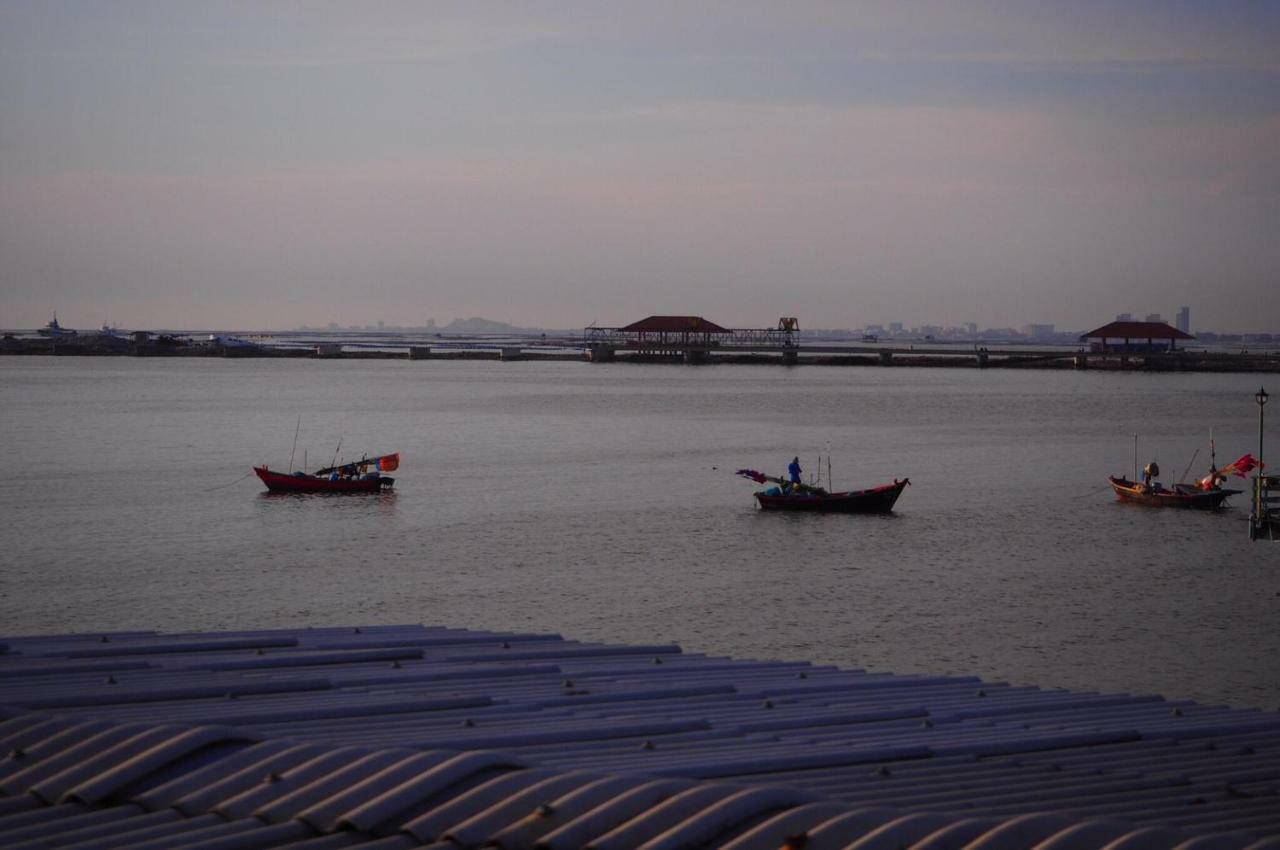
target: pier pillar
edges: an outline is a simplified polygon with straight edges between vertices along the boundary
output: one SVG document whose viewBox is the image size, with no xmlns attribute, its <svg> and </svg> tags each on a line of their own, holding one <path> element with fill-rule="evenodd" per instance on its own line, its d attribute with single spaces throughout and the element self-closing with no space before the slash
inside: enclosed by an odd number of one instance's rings
<svg viewBox="0 0 1280 850">
<path fill-rule="evenodd" d="M 612 346 L 603 344 L 592 344 L 587 350 L 587 357 L 590 362 L 612 362 L 615 358 L 615 350 Z"/>
<path fill-rule="evenodd" d="M 1073 356 L 1073 365 L 1076 370 L 1088 370 L 1088 355 L 1083 352 L 1079 352 Z"/>
<path fill-rule="evenodd" d="M 696 365 L 705 364 L 708 359 L 707 351 L 695 349 L 688 349 L 683 352 L 683 358 L 685 363 L 689 365 Z"/>
<path fill-rule="evenodd" d="M 880 365 L 885 366 L 892 366 L 893 354 L 891 351 L 881 351 L 879 354 Z"/>
<path fill-rule="evenodd" d="M 410 346 L 408 353 L 408 360 L 423 360 L 430 359 L 432 351 L 431 346 Z"/>
<path fill-rule="evenodd" d="M 989 355 L 986 351 L 981 351 L 976 354 L 978 368 L 985 369 L 989 367 Z"/>
<path fill-rule="evenodd" d="M 789 350 L 784 350 L 782 357 L 782 361 L 784 365 L 794 365 L 798 364 L 798 351 L 793 349 Z"/>
<path fill-rule="evenodd" d="M 342 345 L 335 343 L 322 343 L 315 346 L 315 355 L 320 358 L 336 358 L 342 356 Z M 224 357 L 226 355 L 224 349 Z"/>
<path fill-rule="evenodd" d="M 524 359 L 522 349 L 517 346 L 501 347 L 499 359 L 503 361 L 512 361 Z"/>
</svg>

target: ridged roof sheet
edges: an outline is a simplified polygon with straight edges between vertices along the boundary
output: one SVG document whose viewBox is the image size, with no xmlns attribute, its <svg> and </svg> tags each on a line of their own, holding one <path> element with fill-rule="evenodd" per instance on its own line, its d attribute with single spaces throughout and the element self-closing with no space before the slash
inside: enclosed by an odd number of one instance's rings
<svg viewBox="0 0 1280 850">
<path fill-rule="evenodd" d="M 484 633 L 409 626 L 187 635 L 127 634 L 10 638 L 0 664 L 0 834 L 0 846 L 232 847 L 422 846 L 532 848 L 779 848 L 790 838 L 806 847 L 1018 848 L 1187 847 L 1280 847 L 1280 714 L 1168 701 L 1152 696 L 1106 695 L 1017 687 L 965 677 L 896 676 L 798 663 L 740 661 L 681 653 L 678 647 L 586 644 L 547 635 Z"/>
</svg>

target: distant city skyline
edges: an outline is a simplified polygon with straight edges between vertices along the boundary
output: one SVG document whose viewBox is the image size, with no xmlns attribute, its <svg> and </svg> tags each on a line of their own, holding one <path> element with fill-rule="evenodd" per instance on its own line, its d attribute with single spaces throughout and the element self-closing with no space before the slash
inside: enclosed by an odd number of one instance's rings
<svg viewBox="0 0 1280 850">
<path fill-rule="evenodd" d="M 1229 0 L 1211 5 L 1095 0 L 1071 4 L 892 2 L 507 4 L 281 3 L 8 0 L 0 12 L 0 326 L 43 326 L 54 309 L 72 326 L 284 328 L 340 321 L 416 324 L 429 316 L 485 316 L 538 328 L 620 324 L 648 314 L 697 313 L 740 327 L 794 314 L 809 326 L 849 327 L 900 320 L 950 325 L 1094 327 L 1120 312 L 1174 314 L 1194 304 L 1194 325 L 1229 332 L 1280 330 L 1280 156 L 1280 5 Z"/>
<path fill-rule="evenodd" d="M 1048 322 L 1029 322 L 1006 325 L 970 321 L 953 324 L 900 321 L 872 321 L 844 326 L 807 324 L 800 320 L 800 331 L 867 333 L 889 336 L 927 335 L 977 337 L 984 335 L 1019 336 L 1030 338 L 1057 339 L 1075 336 L 1108 323 L 1111 319 L 1102 319 L 1089 325 L 1071 326 Z M 438 320 L 431 316 L 417 322 L 389 322 L 383 318 L 370 321 L 334 321 L 313 325 L 302 323 L 291 326 L 258 327 L 175 325 L 154 326 L 150 328 L 103 323 L 115 330 L 153 329 L 176 330 L 202 329 L 286 332 L 291 331 L 431 332 L 436 331 L 471 332 L 488 325 L 509 327 L 517 331 L 542 331 L 577 332 L 588 325 L 549 326 L 525 324 L 480 316 L 469 316 Z M 1159 321 L 1188 333 L 1198 332 L 1211 335 L 1280 335 L 1280 328 L 1258 328 L 1247 331 L 1229 331 L 1213 328 L 1191 328 L 1190 323 L 1191 307 L 1183 304 L 1171 321 L 1159 313 L 1136 314 L 1128 312 L 1115 314 L 1114 321 Z M 774 327 L 774 322 L 762 321 L 754 324 L 733 325 L 742 328 Z M 92 326 L 78 327 L 65 321 L 60 323 L 66 329 L 94 330 Z M 625 319 L 626 323 L 643 317 L 633 316 Z M 601 326 L 611 326 L 605 323 L 595 323 Z M 0 326 L 17 330 L 14 326 Z M 706 316 L 714 321 L 717 316 Z"/>
</svg>

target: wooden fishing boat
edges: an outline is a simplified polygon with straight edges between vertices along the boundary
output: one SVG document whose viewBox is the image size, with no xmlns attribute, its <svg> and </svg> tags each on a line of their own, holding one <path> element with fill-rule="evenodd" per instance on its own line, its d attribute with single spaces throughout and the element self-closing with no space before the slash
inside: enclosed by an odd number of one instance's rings
<svg viewBox="0 0 1280 850">
<path fill-rule="evenodd" d="M 1143 481 L 1132 481 L 1122 476 L 1108 476 L 1108 481 L 1119 501 L 1153 507 L 1168 507 L 1212 510 L 1220 508 L 1227 498 L 1243 491 L 1224 488 L 1220 485 L 1230 476 L 1245 478 L 1248 472 L 1261 466 L 1260 462 L 1248 452 L 1220 469 L 1216 467 L 1216 449 L 1211 435 L 1211 460 L 1209 473 L 1195 484 L 1178 483 L 1167 489 L 1156 480 L 1161 471 L 1155 460 L 1143 467 Z M 1137 468 L 1136 435 L 1135 437 L 1135 477 Z"/>
<path fill-rule="evenodd" d="M 896 480 L 892 483 L 862 490 L 831 492 L 813 484 L 806 484 L 768 475 L 753 469 L 740 469 L 735 474 L 761 484 L 775 484 L 754 494 L 761 509 L 770 510 L 845 513 L 888 513 L 892 510 L 903 489 L 910 484 L 909 479 Z M 798 464 L 791 473 L 798 476 Z M 828 480 L 830 480 L 830 465 L 828 461 Z"/>
<path fill-rule="evenodd" d="M 904 478 L 893 483 L 856 491 L 828 492 L 819 488 L 801 486 L 792 488 L 787 492 L 780 492 L 775 495 L 768 491 L 756 492 L 755 497 L 761 509 L 773 510 L 843 513 L 890 513 L 903 490 L 911 482 Z"/>
<path fill-rule="evenodd" d="M 375 493 L 392 489 L 395 479 L 381 473 L 385 471 L 393 471 L 398 468 L 399 454 L 395 453 L 322 469 L 310 474 L 300 471 L 286 473 L 269 470 L 266 466 L 254 467 L 254 471 L 271 493 L 323 493 L 332 494 Z"/>
<path fill-rule="evenodd" d="M 1219 508 L 1228 497 L 1242 491 L 1221 488 L 1203 489 L 1190 485 L 1175 484 L 1171 490 L 1157 484 L 1149 486 L 1140 482 L 1135 482 L 1123 477 L 1108 476 L 1108 481 L 1116 494 L 1118 501 L 1154 507 L 1169 507 L 1211 510 Z"/>
</svg>

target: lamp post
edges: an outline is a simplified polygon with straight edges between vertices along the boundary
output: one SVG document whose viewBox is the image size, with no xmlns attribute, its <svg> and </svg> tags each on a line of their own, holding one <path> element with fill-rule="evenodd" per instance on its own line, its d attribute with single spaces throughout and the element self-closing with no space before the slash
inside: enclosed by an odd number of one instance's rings
<svg viewBox="0 0 1280 850">
<path fill-rule="evenodd" d="M 1264 387 L 1260 388 L 1254 396 L 1259 409 L 1258 440 L 1258 470 L 1255 476 L 1255 494 L 1253 514 L 1250 526 L 1250 536 L 1253 540 L 1261 530 L 1266 514 L 1264 510 L 1263 491 L 1263 475 L 1264 409 L 1269 397 Z"/>
</svg>

